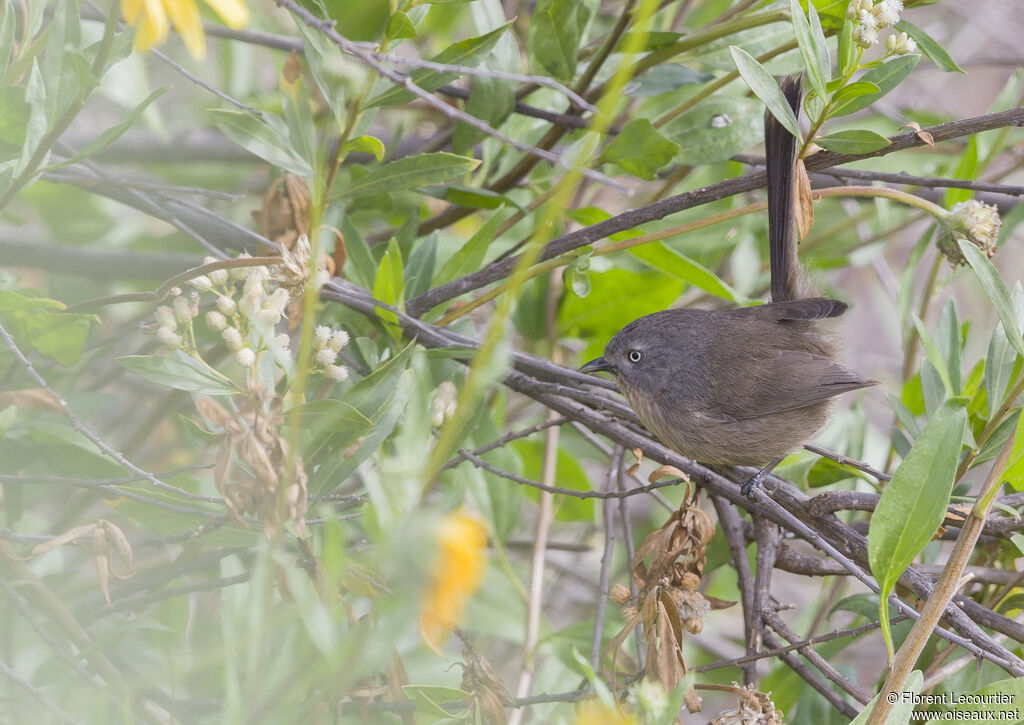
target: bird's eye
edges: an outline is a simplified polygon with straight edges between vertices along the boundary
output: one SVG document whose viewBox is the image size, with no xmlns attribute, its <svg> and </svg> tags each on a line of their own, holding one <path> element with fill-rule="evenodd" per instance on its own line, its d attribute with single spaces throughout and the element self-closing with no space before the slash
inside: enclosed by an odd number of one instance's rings
<svg viewBox="0 0 1024 725">
<path fill-rule="evenodd" d="M 641 352 L 637 350 L 631 350 L 628 355 L 629 360 L 634 363 L 638 363 L 641 360 L 642 356 Z"/>
</svg>

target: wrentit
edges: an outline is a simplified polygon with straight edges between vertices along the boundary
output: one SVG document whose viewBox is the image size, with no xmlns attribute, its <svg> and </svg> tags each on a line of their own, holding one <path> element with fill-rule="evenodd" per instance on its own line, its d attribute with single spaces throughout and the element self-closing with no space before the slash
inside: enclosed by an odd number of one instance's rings
<svg viewBox="0 0 1024 725">
<path fill-rule="evenodd" d="M 848 309 L 845 303 L 815 296 L 798 263 L 794 197 L 796 139 L 766 110 L 765 131 L 772 303 L 729 310 L 671 309 L 644 316 L 627 325 L 608 342 L 603 355 L 579 368 L 584 373 L 611 372 L 642 423 L 667 446 L 701 463 L 762 466 L 760 471 L 740 487 L 748 497 L 775 465 L 819 431 L 828 419 L 833 396 L 876 384 L 836 362 L 840 340 L 834 319 Z M 794 112 L 799 116 L 801 79 L 790 77 L 782 80 L 783 91 Z"/>
</svg>

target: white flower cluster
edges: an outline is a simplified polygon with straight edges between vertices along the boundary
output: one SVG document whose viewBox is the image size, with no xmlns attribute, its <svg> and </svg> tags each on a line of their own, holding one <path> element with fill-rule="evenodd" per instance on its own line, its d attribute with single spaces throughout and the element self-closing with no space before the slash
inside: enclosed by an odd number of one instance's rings
<svg viewBox="0 0 1024 725">
<path fill-rule="evenodd" d="M 847 18 L 854 23 L 853 36 L 860 48 L 868 49 L 879 42 L 879 32 L 899 22 L 903 6 L 902 0 L 883 0 L 875 5 L 875 0 L 851 0 L 847 10 Z M 886 42 L 886 49 L 890 55 L 902 55 L 915 52 L 917 48 L 916 42 L 905 33 L 898 33 L 889 37 Z"/>
<path fill-rule="evenodd" d="M 293 358 L 289 334 L 276 332 L 276 328 L 285 316 L 294 292 L 301 295 L 304 290 L 291 279 L 283 279 L 278 271 L 270 271 L 264 265 L 217 270 L 191 279 L 188 284 L 194 289 L 186 296 L 179 287 L 172 289 L 173 301 L 171 305 L 162 305 L 154 311 L 156 324 L 147 327 L 168 348 L 181 350 L 201 360 L 195 342 L 193 319 L 199 315 L 199 303 L 202 296 L 215 297 L 213 307 L 205 313 L 205 323 L 210 330 L 219 334 L 239 365 L 255 373 L 263 352 L 271 355 L 278 368 L 290 372 Z M 348 333 L 319 325 L 314 336 L 314 372 L 322 373 L 338 383 L 347 379 L 349 372 L 345 366 L 336 364 L 339 352 L 349 341 Z M 203 264 L 217 261 L 212 257 L 206 257 Z M 243 259 L 250 256 L 244 253 L 238 258 Z"/>
<path fill-rule="evenodd" d="M 171 306 L 163 305 L 155 310 L 156 325 L 155 334 L 164 345 L 172 349 L 180 349 L 197 357 L 192 320 L 198 316 L 200 297 L 204 294 L 216 295 L 215 308 L 206 312 L 205 321 L 208 329 L 220 333 L 227 348 L 232 351 L 236 362 L 246 368 L 253 368 L 264 350 L 271 353 L 279 366 L 287 371 L 291 361 L 290 339 L 287 334 L 275 335 L 274 329 L 284 316 L 290 297 L 288 290 L 270 282 L 270 273 L 262 266 L 218 270 L 192 278 L 188 283 L 194 290 L 187 298 L 178 287 L 171 290 L 174 299 Z M 238 282 L 242 282 L 241 296 L 237 300 Z M 206 257 L 203 264 L 217 261 L 212 257 Z M 241 258 L 250 256 L 242 253 Z"/>
<path fill-rule="evenodd" d="M 335 382 L 342 382 L 348 378 L 349 372 L 347 367 L 336 364 L 340 350 L 349 342 L 349 335 L 343 330 L 335 330 L 325 325 L 320 325 L 315 328 L 313 341 L 315 370 L 322 373 Z"/>
</svg>

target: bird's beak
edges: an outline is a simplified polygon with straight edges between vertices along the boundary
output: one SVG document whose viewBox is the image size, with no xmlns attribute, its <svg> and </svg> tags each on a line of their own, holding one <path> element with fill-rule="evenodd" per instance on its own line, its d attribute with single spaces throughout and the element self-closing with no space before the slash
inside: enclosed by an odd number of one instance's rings
<svg viewBox="0 0 1024 725">
<path fill-rule="evenodd" d="M 580 373 L 590 374 L 600 372 L 614 372 L 614 368 L 612 364 L 607 361 L 604 357 L 599 357 L 586 363 L 578 369 Z"/>
</svg>

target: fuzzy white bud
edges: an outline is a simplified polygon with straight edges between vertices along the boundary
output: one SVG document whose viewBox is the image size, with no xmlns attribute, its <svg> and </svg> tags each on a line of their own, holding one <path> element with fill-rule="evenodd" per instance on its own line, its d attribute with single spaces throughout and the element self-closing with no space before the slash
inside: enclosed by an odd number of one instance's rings
<svg viewBox="0 0 1024 725">
<path fill-rule="evenodd" d="M 227 296 L 220 296 L 217 300 L 217 306 L 221 313 L 227 316 L 233 316 L 237 310 L 237 306 L 234 300 Z"/>
<path fill-rule="evenodd" d="M 183 342 L 182 337 L 169 327 L 162 326 L 158 328 L 156 335 L 160 342 L 170 348 L 175 349 L 179 348 Z"/>
<path fill-rule="evenodd" d="M 206 313 L 205 319 L 207 325 L 211 330 L 218 331 L 223 331 L 227 326 L 227 320 L 223 314 L 215 310 L 211 310 Z"/>
<path fill-rule="evenodd" d="M 257 317 L 259 321 L 271 327 L 275 326 L 282 319 L 282 313 L 278 310 L 273 308 L 265 307 L 258 312 Z"/>
<path fill-rule="evenodd" d="M 179 324 L 187 324 L 191 319 L 191 306 L 188 300 L 183 296 L 177 296 L 173 302 L 173 309 L 175 318 Z"/>
<path fill-rule="evenodd" d="M 246 367 L 250 367 L 255 363 L 256 357 L 255 352 L 251 349 L 247 347 L 243 347 L 236 352 L 235 358 L 239 365 Z"/>
<path fill-rule="evenodd" d="M 314 331 L 314 338 L 313 343 L 315 348 L 319 349 L 325 347 L 328 343 L 332 334 L 331 328 L 325 325 L 318 325 Z"/>
<path fill-rule="evenodd" d="M 254 319 L 261 308 L 261 298 L 259 294 L 247 294 L 240 300 L 239 308 L 243 316 Z"/>
<path fill-rule="evenodd" d="M 318 364 L 322 366 L 330 366 L 337 360 L 337 354 L 334 350 L 325 347 L 317 352 L 315 359 Z"/>
<path fill-rule="evenodd" d="M 174 310 L 170 307 L 166 305 L 161 305 L 153 312 L 158 325 L 162 327 L 167 327 L 173 330 L 176 326 L 176 320 Z"/>
<path fill-rule="evenodd" d="M 289 301 L 289 294 L 287 289 L 283 288 L 277 288 L 271 294 L 264 303 L 264 309 L 273 309 L 283 314 Z"/>
<path fill-rule="evenodd" d="M 222 337 L 230 350 L 238 351 L 243 347 L 244 343 L 241 334 L 237 328 L 229 327 L 222 331 Z"/>
<path fill-rule="evenodd" d="M 213 283 L 219 285 L 224 285 L 229 280 L 229 273 L 227 269 L 218 269 L 210 272 L 208 276 Z"/>
<path fill-rule="evenodd" d="M 883 0 L 880 4 L 872 8 L 872 12 L 876 18 L 880 27 L 887 27 L 895 24 L 899 21 L 900 15 L 903 9 L 903 4 L 901 0 Z"/>
<path fill-rule="evenodd" d="M 192 287 L 201 292 L 212 290 L 212 283 L 209 277 L 205 275 L 200 275 L 192 279 L 191 279 L 189 283 Z"/>
<path fill-rule="evenodd" d="M 348 368 L 342 365 L 328 365 L 325 369 L 325 373 L 330 379 L 336 382 L 344 382 L 348 377 L 349 373 Z"/>
<path fill-rule="evenodd" d="M 340 351 L 350 340 L 348 333 L 343 330 L 336 330 L 331 335 L 328 345 L 334 351 Z"/>
</svg>

